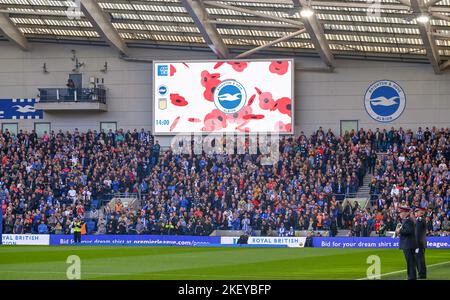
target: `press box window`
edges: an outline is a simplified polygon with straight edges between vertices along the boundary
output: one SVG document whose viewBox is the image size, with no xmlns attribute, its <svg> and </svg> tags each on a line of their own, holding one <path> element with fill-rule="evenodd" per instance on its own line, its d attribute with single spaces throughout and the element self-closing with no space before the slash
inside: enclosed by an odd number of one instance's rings
<svg viewBox="0 0 450 300">
<path fill-rule="evenodd" d="M 44 123 L 38 122 L 40 123 L 34 123 L 34 129 L 39 138 L 40 137 L 46 132 L 49 134 L 50 134 L 51 127 L 50 123 Z"/>
<path fill-rule="evenodd" d="M 18 131 L 18 124 L 16 123 L 2 123 L 2 132 L 5 132 L 7 130 L 12 134 L 17 135 Z"/>
<path fill-rule="evenodd" d="M 358 125 L 358 120 L 341 120 L 340 123 L 340 133 L 343 137 L 346 131 L 350 133 L 353 130 L 357 132 L 359 130 Z"/>
<path fill-rule="evenodd" d="M 100 125 L 100 131 L 104 130 L 105 133 L 109 132 L 110 128 L 114 133 L 117 129 L 117 122 L 101 122 Z"/>
</svg>

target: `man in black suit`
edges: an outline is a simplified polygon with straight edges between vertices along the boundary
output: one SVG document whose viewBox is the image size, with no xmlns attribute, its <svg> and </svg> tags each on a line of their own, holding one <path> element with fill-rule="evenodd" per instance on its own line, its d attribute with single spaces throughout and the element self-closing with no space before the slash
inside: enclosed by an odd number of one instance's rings
<svg viewBox="0 0 450 300">
<path fill-rule="evenodd" d="M 407 265 L 407 274 L 408 280 L 417 280 L 416 266 L 415 251 L 418 247 L 416 237 L 415 223 L 411 217 L 411 209 L 408 207 L 400 207 L 399 210 L 400 210 L 401 226 L 397 226 L 396 230 L 396 234 L 400 236 L 399 248 L 403 250 Z"/>
<path fill-rule="evenodd" d="M 415 209 L 416 219 L 416 229 L 415 233 L 418 245 L 418 249 L 416 249 L 416 259 L 418 275 L 418 279 L 426 279 L 426 272 L 425 253 L 425 249 L 427 246 L 426 236 L 427 228 L 426 220 L 423 216 L 426 210 L 425 208 L 418 207 Z"/>
</svg>

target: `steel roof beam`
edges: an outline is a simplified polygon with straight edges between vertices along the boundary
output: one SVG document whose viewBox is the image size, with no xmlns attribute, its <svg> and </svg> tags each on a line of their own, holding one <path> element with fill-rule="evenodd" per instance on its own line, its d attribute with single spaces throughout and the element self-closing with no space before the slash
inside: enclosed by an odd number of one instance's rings
<svg viewBox="0 0 450 300">
<path fill-rule="evenodd" d="M 277 28 L 294 29 L 298 29 L 299 27 L 294 25 L 278 23 L 272 23 L 252 22 L 242 22 L 244 21 L 238 22 L 234 21 L 216 20 L 208 20 L 209 23 L 220 25 L 238 26 L 251 27 L 262 27 Z"/>
<path fill-rule="evenodd" d="M 443 71 L 450 67 L 450 60 L 447 60 L 447 61 L 441 64 L 440 67 L 442 71 Z"/>
<path fill-rule="evenodd" d="M 404 5 L 409 6 L 411 5 L 410 0 L 396 0 L 399 2 Z"/>
<path fill-rule="evenodd" d="M 430 22 L 426 23 L 417 22 L 424 47 L 425 47 L 427 56 L 436 74 L 441 74 L 441 69 L 439 64 L 441 59 L 439 53 L 437 45 L 431 31 L 431 26 Z M 412 9 L 415 14 L 420 14 L 427 13 L 423 0 L 410 0 Z"/>
<path fill-rule="evenodd" d="M 105 38 L 108 43 L 122 54 L 127 55 L 129 50 L 125 42 L 114 27 L 110 19 L 105 12 L 101 8 L 96 0 L 80 0 L 81 6 L 83 13 L 87 19 L 91 22 L 93 26 L 99 34 Z"/>
<path fill-rule="evenodd" d="M 303 23 L 290 19 L 276 16 L 265 13 L 260 12 L 244 8 L 220 3 L 216 3 L 215 1 L 205 1 L 203 2 L 209 6 L 210 6 L 223 9 L 227 9 L 245 14 L 247 14 L 263 18 L 294 25 L 298 27 L 299 28 L 303 28 Z"/>
<path fill-rule="evenodd" d="M 269 42 L 265 44 L 245 52 L 238 55 L 236 58 L 243 58 L 248 56 L 254 53 L 267 48 L 278 43 L 286 41 L 290 39 L 295 38 L 294 37 L 306 32 L 306 29 L 302 29 L 287 35 L 274 40 Z"/>
<path fill-rule="evenodd" d="M 10 41 L 19 47 L 24 51 L 28 51 L 29 49 L 29 45 L 27 40 L 23 34 L 19 29 L 15 23 L 11 20 L 7 14 L 1 13 L 0 14 L 0 33 L 4 33 L 2 34 Z"/>
<path fill-rule="evenodd" d="M 430 7 L 438 3 L 439 2 L 443 1 L 441 0 L 431 0 L 425 4 L 426 7 Z"/>
<path fill-rule="evenodd" d="M 310 36 L 311 40 L 314 45 L 316 50 L 324 63 L 329 67 L 334 67 L 334 58 L 327 40 L 322 25 L 319 20 L 316 14 L 314 14 L 308 18 L 303 18 L 305 28 Z M 293 0 L 294 5 L 301 9 L 309 6 L 305 0 Z"/>
<path fill-rule="evenodd" d="M 433 35 L 439 38 L 444 39 L 450 39 L 450 34 L 437 33 L 433 33 Z"/>
<path fill-rule="evenodd" d="M 340 0 L 336 1 L 322 1 L 312 0 L 311 2 L 313 7 L 324 7 L 347 8 L 369 8 L 374 4 L 367 2 L 345 2 Z M 140 4 L 149 6 L 150 5 L 171 6 L 176 7 L 178 6 L 176 2 L 168 2 L 170 3 L 159 2 L 118 0 L 111 0 L 111 3 Z M 392 3 L 380 3 L 378 7 L 382 10 L 409 10 L 410 6 L 408 5 Z M 290 5 L 293 0 L 246 0 L 245 2 L 248 4 L 256 3 L 255 4 L 263 3 L 277 5 L 277 4 Z M 40 5 L 36 3 L 33 7 L 40 10 L 59 10 L 65 12 L 67 8 L 65 5 L 59 6 Z M 450 12 L 450 7 L 445 5 L 431 6 L 432 7 L 427 6 L 431 2 L 425 3 L 425 7 L 429 7 L 432 12 Z M 19 4 L 13 4 L 9 3 L 3 7 L 14 8 L 23 8 L 27 5 Z M 270 8 L 278 9 L 275 7 L 269 7 L 265 6 L 263 7 L 246 5 L 247 8 L 272 9 Z M 242 4 L 243 0 L 223 0 L 230 3 Z M 125 12 L 127 11 L 123 9 L 105 9 L 105 11 L 118 10 Z M 157 11 L 143 10 L 138 12 L 159 12 Z M 277 8 L 282 9 L 284 8 Z"/>
<path fill-rule="evenodd" d="M 204 6 L 202 1 L 194 0 L 180 0 L 183 5 L 191 17 L 201 33 L 206 43 L 219 58 L 229 58 L 229 53 L 228 48 L 217 30 L 216 26 L 214 24 L 207 22 L 209 15 Z"/>
<path fill-rule="evenodd" d="M 440 13 L 431 13 L 431 15 L 439 19 L 444 20 L 448 22 L 450 22 L 450 16 L 445 15 Z"/>
<path fill-rule="evenodd" d="M 322 7 L 329 6 L 327 7 L 348 8 L 368 8 L 374 4 L 363 2 L 345 2 L 341 0 L 335 1 L 319 1 L 314 0 L 310 3 L 314 7 L 320 6 Z M 278 4 L 291 5 L 293 0 L 278 0 L 274 3 L 274 0 L 247 0 L 244 2 L 257 4 L 262 3 L 269 4 Z M 388 4 L 380 3 L 380 9 L 401 10 L 406 10 L 410 8 L 406 5 L 400 4 Z M 242 0 L 225 0 L 226 2 L 233 3 L 242 3 Z M 260 8 L 257 6 L 252 6 L 255 8 Z M 251 5 L 246 7 L 252 7 Z M 266 7 L 260 7 L 263 8 L 268 8 Z"/>
</svg>

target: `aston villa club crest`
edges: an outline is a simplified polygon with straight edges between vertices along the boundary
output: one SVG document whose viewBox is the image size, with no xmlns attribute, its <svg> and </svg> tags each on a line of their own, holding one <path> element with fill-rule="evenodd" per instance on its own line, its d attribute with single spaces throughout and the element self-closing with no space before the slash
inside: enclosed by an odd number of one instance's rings
<svg viewBox="0 0 450 300">
<path fill-rule="evenodd" d="M 158 105 L 159 109 L 161 110 L 165 110 L 167 107 L 167 98 L 159 98 Z"/>
</svg>

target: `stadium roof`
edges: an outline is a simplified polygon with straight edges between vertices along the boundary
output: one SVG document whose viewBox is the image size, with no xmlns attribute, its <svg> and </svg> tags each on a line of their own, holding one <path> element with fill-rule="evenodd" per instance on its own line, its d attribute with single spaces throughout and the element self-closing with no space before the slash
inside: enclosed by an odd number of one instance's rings
<svg viewBox="0 0 450 300">
<path fill-rule="evenodd" d="M 125 56 L 128 52 L 128 47 L 178 47 L 195 49 L 210 48 L 220 58 L 247 57 L 258 51 L 281 55 L 318 55 L 328 67 L 334 67 L 334 57 L 380 59 L 429 62 L 437 74 L 450 67 L 450 0 L 245 0 L 224 0 L 220 1 L 202 0 L 0 0 L 0 34 L 25 50 L 29 49 L 29 43 L 34 41 L 84 43 L 100 45 L 108 43 Z M 300 13 L 306 7 L 311 7 L 314 13 L 307 18 Z M 429 17 L 429 21 L 422 23 L 417 20 L 418 16 Z"/>
</svg>

